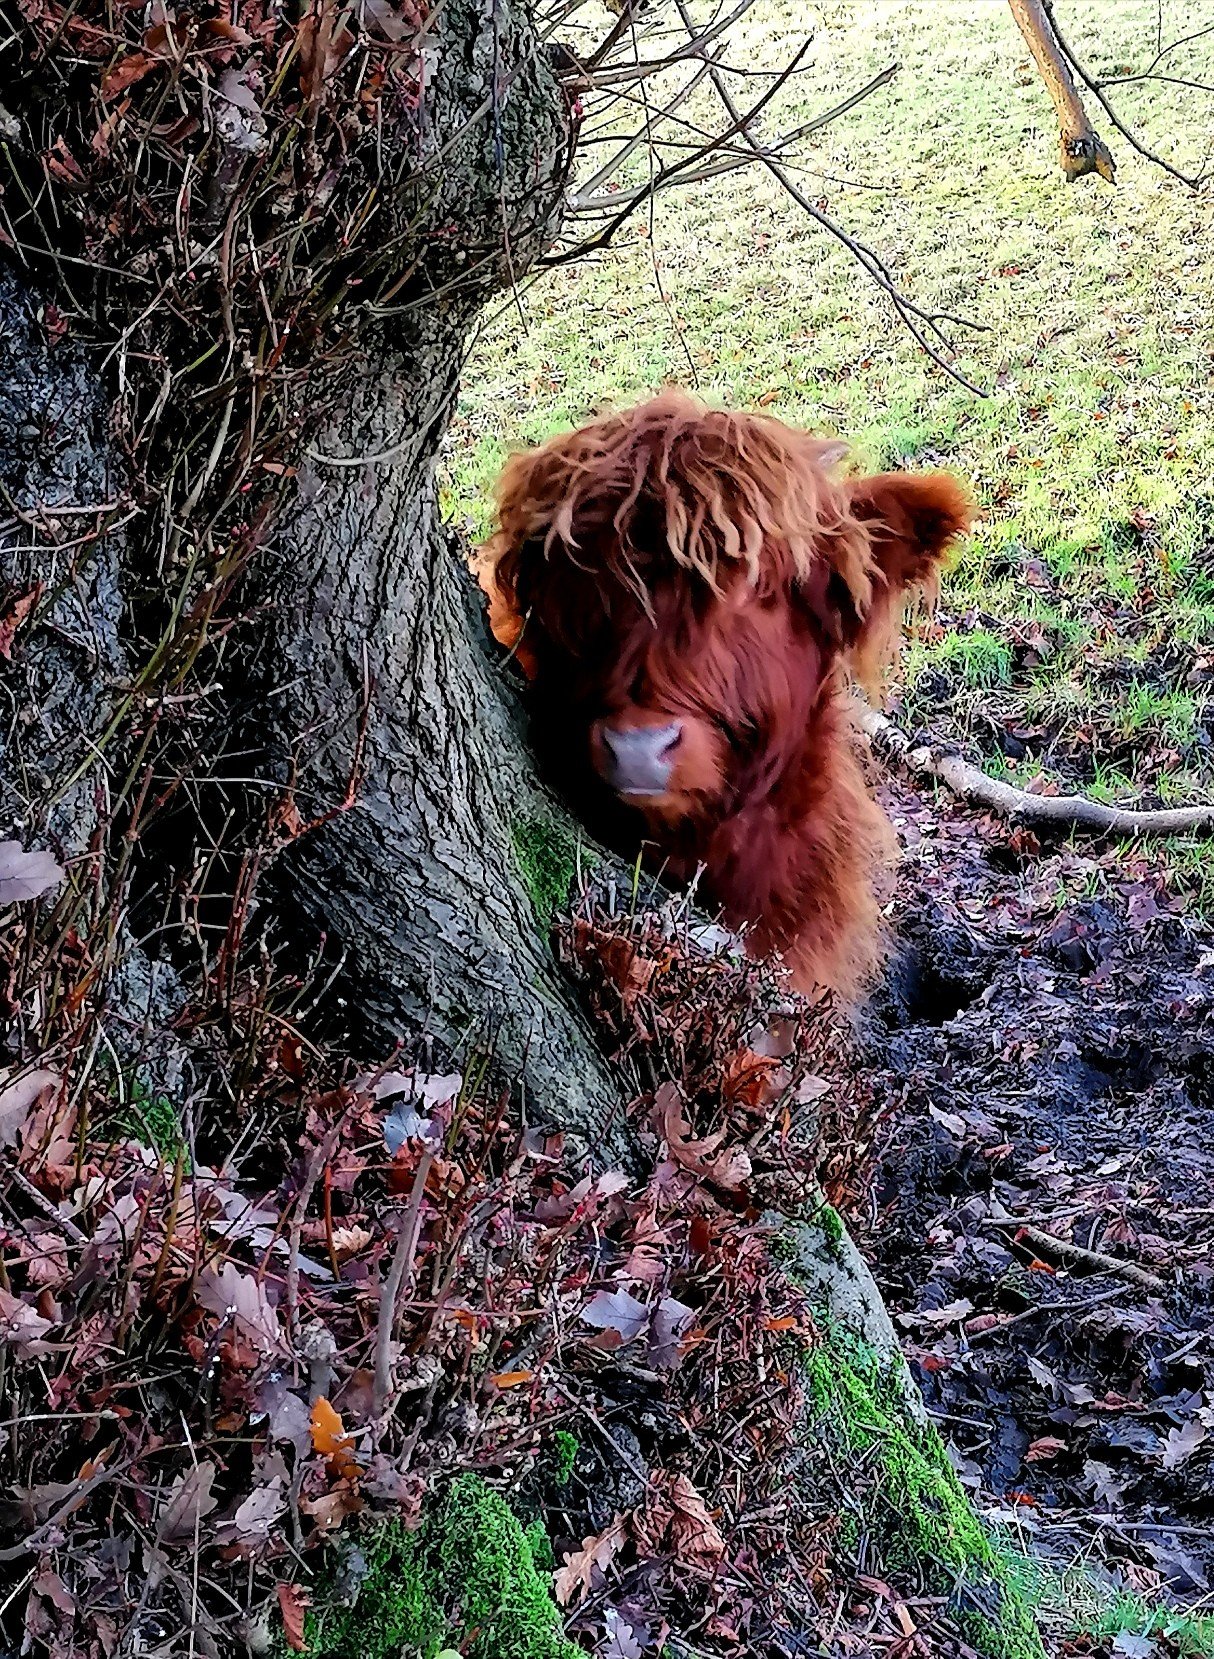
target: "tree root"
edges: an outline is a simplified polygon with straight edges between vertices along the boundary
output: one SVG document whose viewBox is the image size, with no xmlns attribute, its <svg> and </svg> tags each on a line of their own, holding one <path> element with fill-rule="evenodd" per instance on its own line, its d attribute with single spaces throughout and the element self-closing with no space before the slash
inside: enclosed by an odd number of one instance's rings
<svg viewBox="0 0 1214 1659">
<path fill-rule="evenodd" d="M 944 753 L 938 744 L 917 744 L 877 710 L 862 704 L 857 711 L 858 724 L 877 751 L 903 765 L 914 776 L 936 778 L 959 798 L 1031 827 L 1131 836 L 1214 831 L 1214 805 L 1198 805 L 1166 809 L 1148 810 L 1114 807 L 1081 795 L 1038 796 L 989 776 L 957 755 Z"/>
</svg>

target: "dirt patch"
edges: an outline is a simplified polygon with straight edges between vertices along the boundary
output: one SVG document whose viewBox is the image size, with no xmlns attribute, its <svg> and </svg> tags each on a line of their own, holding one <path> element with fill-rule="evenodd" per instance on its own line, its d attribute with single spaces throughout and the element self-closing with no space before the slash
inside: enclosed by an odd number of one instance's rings
<svg viewBox="0 0 1214 1659">
<path fill-rule="evenodd" d="M 864 1245 L 959 1474 L 985 1511 L 1014 1522 L 1043 1549 L 1092 1558 L 1129 1590 L 1195 1604 L 1214 1587 L 1214 1319 L 1214 936 L 1170 901 L 1157 868 L 1100 849 L 1047 851 L 1005 826 L 934 804 L 894 783 L 886 797 L 908 851 L 897 915 L 902 951 L 869 1018 L 868 1059 L 886 1117 Z"/>
</svg>

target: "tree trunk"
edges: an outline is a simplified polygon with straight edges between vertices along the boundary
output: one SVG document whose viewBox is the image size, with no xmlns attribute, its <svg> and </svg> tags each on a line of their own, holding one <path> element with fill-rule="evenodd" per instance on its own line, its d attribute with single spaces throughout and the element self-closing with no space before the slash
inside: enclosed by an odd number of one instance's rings
<svg viewBox="0 0 1214 1659">
<path fill-rule="evenodd" d="M 128 668 L 118 632 L 123 615 L 120 578 L 121 530 L 105 528 L 122 517 L 122 472 L 105 434 L 109 400 L 82 353 L 68 343 L 52 344 L 32 297 L 0 265 L 0 682 L 6 706 L 0 731 L 0 839 L 13 836 L 29 845 L 50 838 L 61 857 L 81 854 L 96 821 L 90 745 L 104 728 L 116 685 Z"/>
<path fill-rule="evenodd" d="M 521 274 L 556 230 L 568 156 L 568 114 L 523 0 L 454 0 L 432 12 L 438 41 L 416 130 L 384 134 L 404 154 L 415 137 L 434 170 L 413 170 L 391 220 L 417 237 L 390 300 L 359 302 L 357 352 L 331 371 L 342 379 L 315 394 L 334 414 L 295 456 L 288 493 L 244 575 L 243 605 L 256 645 L 220 656 L 229 713 L 243 708 L 242 767 L 270 772 L 276 790 L 275 820 L 290 849 L 270 871 L 283 936 L 306 924 L 343 954 L 342 991 L 376 1058 L 420 1027 L 453 1047 L 491 1027 L 498 1062 L 526 1084 L 527 1104 L 571 1131 L 601 1166 L 629 1157 L 631 1142 L 617 1111 L 620 1092 L 547 945 L 548 919 L 572 877 L 579 832 L 536 780 L 517 708 L 490 649 L 479 595 L 437 510 L 436 461 L 452 412 L 469 329 L 488 295 Z M 128 779 L 149 719 L 114 724 L 111 707 L 143 713 L 125 683 L 142 672 L 130 600 L 157 570 L 152 505 L 129 530 L 130 545 L 96 541 L 85 589 L 64 587 L 46 641 L 22 657 L 22 773 L 9 766 L 8 789 L 54 762 L 68 786 L 48 789 L 67 849 L 82 849 L 105 781 L 105 757 L 85 776 L 79 760 L 97 755 L 97 737 L 116 730 Z M 53 466 L 24 475 L 21 442 L 0 453 L 0 476 L 20 509 L 116 499 L 105 464 L 104 401 L 74 355 L 49 401 L 42 392 L 47 356 L 28 307 L 15 309 L 16 411 L 45 406 L 68 437 Z M 870 1275 L 835 1220 L 792 1224 L 790 1244 L 825 1326 L 854 1338 L 895 1386 L 888 1412 L 920 1434 L 922 1417 Z M 178 457 L 240 460 L 250 474 L 238 489 L 264 487 L 252 430 L 261 386 L 250 373 L 248 442 L 214 434 L 220 399 L 192 398 Z M 237 536 L 213 501 L 183 532 L 200 558 Z M 239 365 L 253 361 L 254 332 L 234 343 L 221 392 L 230 412 L 247 389 Z M 149 358 L 175 338 L 170 329 L 147 340 L 140 314 L 122 319 Z M 89 656 L 64 621 L 76 606 L 99 630 Z M 204 463 L 197 491 L 174 496 L 186 518 L 218 464 Z M 39 575 L 9 541 L 5 564 L 24 582 Z M 28 447 L 48 457 L 57 442 L 41 428 Z M 200 341 L 186 339 L 181 361 L 194 363 Z M 114 847 L 120 870 L 139 850 Z M 25 145 L 37 158 L 50 128 Z M 62 718 L 41 720 L 56 694 Z"/>
<path fill-rule="evenodd" d="M 0 686 L 5 710 L 0 733 L 0 840 L 15 839 L 28 851 L 50 851 L 67 865 L 69 888 L 58 918 L 59 933 L 104 937 L 103 956 L 94 980 L 96 1005 L 74 1015 L 79 1030 L 95 1013 L 106 1047 L 137 1071 L 147 1089 L 178 1090 L 190 1057 L 170 1029 L 186 993 L 169 963 L 151 958 L 133 942 L 127 921 L 125 872 L 107 864 L 107 837 L 122 806 L 115 711 L 129 695 L 130 654 L 124 641 L 123 528 L 130 515 L 124 468 L 108 436 L 109 399 L 85 352 L 57 335 L 56 309 L 41 305 L 0 265 Z M 55 986 L 64 1004 L 71 1004 L 74 975 Z M 38 1013 L 50 1023 L 58 1010 L 40 994 Z M 18 994 L 14 1008 L 28 1015 Z"/>
<path fill-rule="evenodd" d="M 1093 172 L 1111 184 L 1115 182 L 1115 163 L 1112 154 L 1090 121 L 1042 0 L 1008 0 L 1013 16 L 1035 60 L 1060 122 L 1060 160 L 1067 181 L 1072 182 Z"/>
<path fill-rule="evenodd" d="M 409 352 L 386 342 L 372 352 L 338 429 L 327 431 L 304 472 L 264 580 L 272 598 L 270 652 L 273 676 L 290 691 L 270 702 L 281 754 L 301 748 L 297 790 L 305 819 L 339 807 L 357 773 L 355 799 L 294 848 L 284 879 L 292 901 L 345 952 L 365 1032 L 380 1048 L 407 1030 L 428 1029 L 448 1044 L 489 1021 L 506 1065 L 518 1069 L 540 1106 L 592 1141 L 603 1133 L 618 1092 L 571 1002 L 547 943 L 542 864 L 571 878 L 577 831 L 536 782 L 517 709 L 492 656 L 480 600 L 461 550 L 439 520 L 435 471 L 438 448 L 453 409 L 467 317 L 438 311 L 420 318 Z"/>
</svg>

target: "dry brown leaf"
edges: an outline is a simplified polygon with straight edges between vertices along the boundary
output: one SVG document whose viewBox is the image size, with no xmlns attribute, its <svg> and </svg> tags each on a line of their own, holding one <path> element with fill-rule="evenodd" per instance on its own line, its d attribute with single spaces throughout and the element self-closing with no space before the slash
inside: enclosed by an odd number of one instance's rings
<svg viewBox="0 0 1214 1659">
<path fill-rule="evenodd" d="M 1205 1442 L 1208 1436 L 1208 1430 L 1196 1416 L 1180 1427 L 1170 1428 L 1163 1446 L 1160 1460 L 1164 1469 L 1176 1469 L 1185 1463 Z"/>
<path fill-rule="evenodd" d="M 778 1091 L 778 1082 L 772 1075 L 780 1070 L 780 1062 L 773 1057 L 764 1055 L 751 1048 L 743 1048 L 731 1057 L 725 1068 L 722 1083 L 723 1095 L 726 1100 L 757 1108 L 768 1103 Z"/>
<path fill-rule="evenodd" d="M 628 1525 L 624 1516 L 618 1514 L 600 1535 L 585 1538 L 581 1549 L 566 1556 L 565 1564 L 555 1572 L 553 1578 L 553 1591 L 559 1605 L 567 1607 L 577 1591 L 587 1593 L 592 1587 L 592 1578 L 595 1570 L 604 1573 L 628 1539 Z"/>
<path fill-rule="evenodd" d="M 1066 1442 L 1058 1437 L 1043 1436 L 1033 1441 L 1029 1446 L 1025 1455 L 1025 1461 L 1030 1462 L 1049 1461 L 1066 1449 Z"/>
<path fill-rule="evenodd" d="M 14 1077 L 4 1074 L 0 1075 L 0 1149 L 13 1144 L 20 1136 L 31 1110 L 43 1099 L 45 1092 L 62 1081 L 58 1074 L 46 1069 L 37 1069 Z"/>
<path fill-rule="evenodd" d="M 17 632 L 25 621 L 44 590 L 44 585 L 40 580 L 23 593 L 10 601 L 7 610 L 0 617 L 0 658 L 10 660 L 13 643 Z"/>
<path fill-rule="evenodd" d="M 344 1261 L 364 1250 L 372 1241 L 373 1235 L 369 1229 L 359 1224 L 335 1227 L 333 1233 L 333 1248 L 339 1262 Z"/>
<path fill-rule="evenodd" d="M 619 992 L 624 1012 L 632 1013 L 640 997 L 648 992 L 658 964 L 640 955 L 635 944 L 579 919 L 575 924 L 576 950 L 581 953 L 592 949 L 606 973 Z"/>
<path fill-rule="evenodd" d="M 129 87 L 135 84 L 156 68 L 160 60 L 151 54 L 137 50 L 119 61 L 101 80 L 100 94 L 102 101 L 109 101 Z"/>
<path fill-rule="evenodd" d="M 249 1273 L 243 1273 L 233 1262 L 227 1261 L 220 1270 L 206 1269 L 199 1275 L 196 1295 L 200 1306 L 222 1318 L 230 1317 L 241 1335 L 263 1353 L 281 1349 L 282 1339 L 278 1315 L 269 1302 L 263 1285 Z"/>
<path fill-rule="evenodd" d="M 63 1580 L 49 1565 L 43 1565 L 33 1582 L 32 1588 L 35 1593 L 50 1601 L 60 1612 L 69 1615 L 74 1615 L 77 1610 L 76 1602 Z"/>
<path fill-rule="evenodd" d="M 703 1499 L 686 1475 L 659 1470 L 652 1475 L 644 1507 L 635 1520 L 638 1546 L 651 1555 L 670 1554 L 685 1566 L 697 1572 L 712 1572 L 724 1553 L 724 1541 Z"/>
<path fill-rule="evenodd" d="M 288 1505 L 281 1476 L 275 1476 L 265 1484 L 255 1487 L 251 1494 L 237 1507 L 231 1521 L 218 1531 L 215 1538 L 220 1542 L 234 1541 L 247 1547 L 261 1547 L 267 1544 L 276 1529 L 276 1524 Z"/>
<path fill-rule="evenodd" d="M 52 147 L 43 153 L 44 164 L 51 175 L 67 185 L 75 187 L 83 187 L 86 183 L 85 175 L 66 144 L 62 136 L 58 136 Z"/>
<path fill-rule="evenodd" d="M 64 877 L 64 870 L 46 849 L 26 851 L 17 840 L 0 842 L 0 906 L 22 902 L 38 897 L 60 884 Z"/>
<path fill-rule="evenodd" d="M 723 1147 L 726 1130 L 698 1140 L 691 1138 L 690 1127 L 683 1115 L 682 1097 L 676 1084 L 666 1083 L 657 1091 L 652 1112 L 654 1126 L 665 1142 L 672 1160 L 690 1173 L 727 1190 L 738 1190 L 751 1175 L 751 1159 L 742 1146 Z"/>
<path fill-rule="evenodd" d="M 363 1507 L 362 1498 L 348 1485 L 344 1483 L 330 1491 L 315 1498 L 304 1498 L 300 1500 L 300 1509 L 314 1521 L 319 1531 L 328 1532 L 340 1526 L 347 1516 L 358 1513 Z"/>
<path fill-rule="evenodd" d="M 0 1287 L 0 1348 L 9 1347 L 20 1357 L 27 1358 L 45 1353 L 44 1338 L 54 1326 L 55 1322 L 40 1315 L 35 1308 L 4 1288 Z"/>
<path fill-rule="evenodd" d="M 308 1646 L 305 1633 L 305 1614 L 310 1600 L 304 1588 L 299 1585 L 280 1581 L 275 1587 L 283 1622 L 285 1639 L 289 1650 L 296 1652 L 305 1652 Z"/>
<path fill-rule="evenodd" d="M 157 1524 L 157 1541 L 166 1546 L 193 1544 L 202 1518 L 216 1507 L 217 1501 L 211 1490 L 216 1472 L 215 1464 L 207 1460 L 197 1464 L 174 1482 L 161 1509 Z"/>
<path fill-rule="evenodd" d="M 600 1330 L 616 1331 L 624 1344 L 636 1339 L 649 1326 L 650 1312 L 648 1306 L 620 1287 L 611 1292 L 598 1291 L 580 1314 L 581 1321 Z"/>
<path fill-rule="evenodd" d="M 66 1240 L 58 1234 L 47 1232 L 36 1232 L 29 1237 L 28 1245 L 22 1244 L 22 1253 L 25 1263 L 27 1285 L 32 1288 L 54 1290 L 62 1287 L 72 1275 Z"/>
</svg>

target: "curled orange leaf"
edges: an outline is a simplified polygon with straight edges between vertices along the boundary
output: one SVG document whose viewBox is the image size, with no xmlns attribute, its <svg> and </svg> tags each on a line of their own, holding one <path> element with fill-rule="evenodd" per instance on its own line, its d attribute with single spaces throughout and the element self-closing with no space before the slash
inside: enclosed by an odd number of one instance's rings
<svg viewBox="0 0 1214 1659">
<path fill-rule="evenodd" d="M 313 1448 L 320 1455 L 326 1458 L 331 1472 L 341 1478 L 356 1480 L 361 1473 L 361 1466 L 353 1455 L 354 1442 L 352 1437 L 345 1433 L 341 1416 L 323 1395 L 313 1403 L 310 1416 L 310 1429 Z"/>
</svg>

